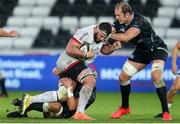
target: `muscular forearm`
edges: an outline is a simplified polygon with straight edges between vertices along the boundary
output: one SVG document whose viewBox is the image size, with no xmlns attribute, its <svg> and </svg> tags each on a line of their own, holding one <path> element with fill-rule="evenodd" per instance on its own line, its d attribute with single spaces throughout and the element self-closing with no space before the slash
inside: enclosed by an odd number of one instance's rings
<svg viewBox="0 0 180 124">
<path fill-rule="evenodd" d="M 125 42 L 129 42 L 130 40 L 134 38 L 140 34 L 140 29 L 132 27 L 133 28 L 129 28 L 125 33 L 115 33 L 111 35 L 111 38 L 117 41 Z"/>
<path fill-rule="evenodd" d="M 77 99 L 73 98 L 75 97 L 70 97 L 69 99 L 68 97 L 67 103 L 70 111 L 75 111 L 77 107 Z"/>
<path fill-rule="evenodd" d="M 75 57 L 79 57 L 83 58 L 85 53 L 78 48 L 74 46 L 70 46 L 72 47 L 68 47 L 67 46 L 66 51 L 70 56 Z"/>
<path fill-rule="evenodd" d="M 10 37 L 12 35 L 10 33 L 2 29 L 0 29 L 0 37 Z"/>
<path fill-rule="evenodd" d="M 115 34 L 111 34 L 111 38 L 117 41 L 128 42 L 130 40 L 122 33 L 113 33 Z"/>
</svg>

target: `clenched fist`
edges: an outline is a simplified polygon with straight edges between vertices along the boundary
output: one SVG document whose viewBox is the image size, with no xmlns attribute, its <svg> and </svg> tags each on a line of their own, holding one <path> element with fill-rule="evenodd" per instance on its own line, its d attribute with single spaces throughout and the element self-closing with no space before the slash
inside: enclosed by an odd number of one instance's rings
<svg viewBox="0 0 180 124">
<path fill-rule="evenodd" d="M 85 57 L 86 59 L 90 59 L 94 57 L 95 56 L 95 52 L 94 54 L 93 50 L 91 50 L 87 52 Z"/>
</svg>

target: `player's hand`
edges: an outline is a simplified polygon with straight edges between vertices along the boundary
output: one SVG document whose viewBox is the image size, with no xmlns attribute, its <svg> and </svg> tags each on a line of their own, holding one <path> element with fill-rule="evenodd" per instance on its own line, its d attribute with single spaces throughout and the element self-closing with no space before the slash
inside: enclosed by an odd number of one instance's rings
<svg viewBox="0 0 180 124">
<path fill-rule="evenodd" d="M 177 64 L 172 64 L 172 73 L 176 75 L 177 73 Z"/>
<path fill-rule="evenodd" d="M 72 87 L 73 87 L 73 81 L 69 78 L 61 78 L 60 81 L 63 85 L 64 86 L 67 88 Z"/>
<path fill-rule="evenodd" d="M 19 36 L 18 32 L 14 31 L 10 31 L 12 32 L 9 32 L 9 36 L 11 37 L 15 37 Z"/>
<path fill-rule="evenodd" d="M 121 43 L 120 41 L 117 41 L 113 43 L 113 49 L 116 50 L 122 48 Z"/>
<path fill-rule="evenodd" d="M 95 52 L 94 54 L 93 50 L 89 50 L 91 51 L 88 51 L 86 57 L 84 58 L 90 59 L 94 57 L 95 56 Z"/>
<path fill-rule="evenodd" d="M 53 67 L 52 73 L 56 76 L 58 76 L 60 73 L 61 72 L 59 68 L 55 67 L 54 69 Z"/>
</svg>

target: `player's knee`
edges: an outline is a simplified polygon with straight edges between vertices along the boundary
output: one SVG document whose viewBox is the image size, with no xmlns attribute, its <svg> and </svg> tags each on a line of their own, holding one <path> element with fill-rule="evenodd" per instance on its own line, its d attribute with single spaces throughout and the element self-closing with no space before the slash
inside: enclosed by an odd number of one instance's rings
<svg viewBox="0 0 180 124">
<path fill-rule="evenodd" d="M 160 82 L 162 79 L 162 74 L 164 67 L 164 65 L 160 63 L 154 63 L 152 64 L 151 75 L 154 82 Z"/>
<path fill-rule="evenodd" d="M 94 76 L 93 75 L 89 75 L 91 76 L 86 77 L 83 82 L 87 87 L 88 85 L 88 87 L 93 89 L 96 85 L 96 80 Z"/>
<path fill-rule="evenodd" d="M 158 71 L 153 71 L 151 74 L 152 80 L 155 82 L 160 82 L 162 79 L 162 73 Z"/>
<path fill-rule="evenodd" d="M 126 77 L 122 72 L 119 76 L 119 80 L 120 82 L 124 82 L 126 79 Z"/>
<path fill-rule="evenodd" d="M 121 73 L 119 77 L 120 84 L 124 86 L 125 85 L 131 84 L 130 83 L 130 77 L 125 74 L 126 73 Z"/>
<path fill-rule="evenodd" d="M 79 82 L 84 84 L 90 87 L 94 87 L 96 84 L 96 79 L 95 74 L 96 76 L 95 72 L 92 71 L 88 69 L 86 69 L 82 71 L 79 75 L 77 79 Z"/>
</svg>

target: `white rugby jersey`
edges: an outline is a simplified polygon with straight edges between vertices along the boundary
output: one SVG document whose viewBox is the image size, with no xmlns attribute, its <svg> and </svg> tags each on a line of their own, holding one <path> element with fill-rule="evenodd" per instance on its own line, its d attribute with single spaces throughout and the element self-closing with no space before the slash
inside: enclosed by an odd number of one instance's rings
<svg viewBox="0 0 180 124">
<path fill-rule="evenodd" d="M 74 33 L 73 38 L 73 39 L 81 44 L 85 43 L 86 42 L 90 44 L 89 46 L 90 50 L 91 48 L 95 54 L 95 57 L 94 58 L 85 60 L 86 65 L 87 64 L 92 63 L 100 52 L 101 48 L 102 48 L 103 42 L 97 43 L 95 42 L 94 37 L 94 27 L 96 27 L 96 25 L 91 25 L 93 26 L 89 26 L 78 30 Z M 68 67 L 68 66 L 77 61 L 80 61 L 76 58 L 74 58 L 70 56 L 65 52 L 67 51 L 64 51 L 60 56 L 57 61 L 56 64 L 57 62 L 57 67 L 58 67 L 63 70 L 62 71 Z"/>
</svg>

